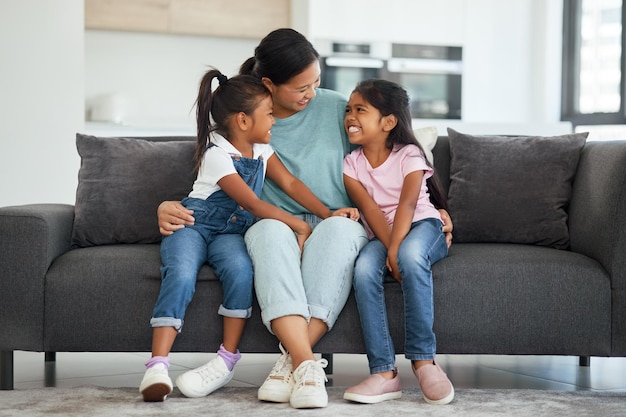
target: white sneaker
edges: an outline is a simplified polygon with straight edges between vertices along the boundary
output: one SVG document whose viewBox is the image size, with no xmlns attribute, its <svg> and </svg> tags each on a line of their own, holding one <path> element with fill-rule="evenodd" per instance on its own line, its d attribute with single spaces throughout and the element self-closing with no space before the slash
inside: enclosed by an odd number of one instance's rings
<svg viewBox="0 0 626 417">
<path fill-rule="evenodd" d="M 186 397 L 195 398 L 206 396 L 227 384 L 233 377 L 235 371 L 229 371 L 223 359 L 219 355 L 204 365 L 195 369 L 186 372 L 177 378 L 176 384 L 179 389 Z"/>
<path fill-rule="evenodd" d="M 295 383 L 290 399 L 290 405 L 294 408 L 315 408 L 326 407 L 328 403 L 328 395 L 325 388 L 325 383 L 327 380 L 324 370 L 328 363 L 326 359 L 308 360 L 301 363 L 293 372 Z"/>
<path fill-rule="evenodd" d="M 167 367 L 161 363 L 157 363 L 152 367 L 146 370 L 146 371 L 140 385 L 139 390 L 143 397 L 143 400 L 147 402 L 157 402 L 164 401 L 168 394 L 172 393 L 173 385 L 168 373 Z"/>
<path fill-rule="evenodd" d="M 270 373 L 258 391 L 258 400 L 282 403 L 289 402 L 294 385 L 293 374 L 293 366 L 291 356 L 285 350 L 281 344 L 278 344 L 282 354 L 274 365 Z"/>
</svg>

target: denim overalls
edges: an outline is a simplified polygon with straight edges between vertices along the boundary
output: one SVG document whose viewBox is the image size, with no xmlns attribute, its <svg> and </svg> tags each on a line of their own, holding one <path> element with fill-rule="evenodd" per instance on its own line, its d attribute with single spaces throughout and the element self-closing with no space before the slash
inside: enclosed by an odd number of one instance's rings
<svg viewBox="0 0 626 417">
<path fill-rule="evenodd" d="M 187 197 L 181 201 L 184 206 L 194 211 L 195 224 L 179 230 L 169 236 L 164 237 L 161 244 L 161 270 L 162 280 L 160 292 L 150 322 L 153 327 L 172 326 L 180 332 L 187 307 L 194 294 L 197 275 L 200 268 L 204 263 L 209 263 L 220 280 L 223 290 L 223 301 L 219 308 L 218 313 L 224 316 L 239 318 L 248 318 L 251 314 L 253 287 L 253 268 L 242 236 L 255 220 L 254 216 L 240 206 L 222 190 L 217 190 L 205 200 Z M 256 195 L 260 197 L 264 176 L 263 160 L 232 156 L 235 169 Z M 209 147 L 217 146 L 209 143 Z"/>
</svg>

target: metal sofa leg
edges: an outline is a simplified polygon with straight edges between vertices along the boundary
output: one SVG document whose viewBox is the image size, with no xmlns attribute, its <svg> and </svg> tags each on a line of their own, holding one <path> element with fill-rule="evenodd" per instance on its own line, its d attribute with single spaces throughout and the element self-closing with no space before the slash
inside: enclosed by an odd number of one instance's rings
<svg viewBox="0 0 626 417">
<path fill-rule="evenodd" d="M 56 352 L 45 352 L 44 374 L 45 380 L 45 387 L 56 387 Z"/>
<path fill-rule="evenodd" d="M 590 365 L 590 356 L 580 356 L 579 359 L 579 366 L 584 367 L 589 367 Z"/>
<path fill-rule="evenodd" d="M 332 374 L 333 374 L 333 353 L 322 353 L 321 356 L 322 358 L 327 360 L 328 362 L 328 364 L 326 368 L 325 367 L 325 372 L 327 375 Z"/>
<path fill-rule="evenodd" d="M 14 358 L 13 351 L 2 350 L 0 353 L 0 390 L 14 390 Z"/>
</svg>

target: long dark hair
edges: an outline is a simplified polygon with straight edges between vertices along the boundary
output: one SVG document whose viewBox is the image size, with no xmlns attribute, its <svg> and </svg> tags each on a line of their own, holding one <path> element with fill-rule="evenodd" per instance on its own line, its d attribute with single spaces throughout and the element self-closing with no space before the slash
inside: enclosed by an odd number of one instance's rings
<svg viewBox="0 0 626 417">
<path fill-rule="evenodd" d="M 199 169 L 209 140 L 209 134 L 214 131 L 228 139 L 230 135 L 228 121 L 235 114 L 241 112 L 251 115 L 261 100 L 270 95 L 270 91 L 264 85 L 259 78 L 247 75 L 238 75 L 229 79 L 217 69 L 212 68 L 204 74 L 201 80 L 198 95 L 196 100 L 197 138 L 196 150 L 194 156 L 195 167 L 196 173 Z M 217 77 L 219 85 L 213 92 L 212 83 Z"/>
<path fill-rule="evenodd" d="M 284 84 L 293 77 L 301 73 L 312 63 L 319 59 L 319 54 L 308 40 L 301 33 L 289 28 L 282 28 L 273 31 L 264 37 L 255 49 L 254 56 L 249 58 L 241 65 L 239 73 L 254 76 L 260 79 L 264 77 L 268 78 L 276 85 Z"/>
<path fill-rule="evenodd" d="M 412 126 L 408 94 L 404 88 L 398 84 L 390 81 L 379 79 L 370 79 L 359 82 L 353 91 L 358 93 L 384 116 L 392 114 L 396 117 L 397 121 L 396 125 L 389 133 L 386 143 L 387 149 L 393 149 L 395 145 L 414 145 L 418 147 L 424 156 L 425 152 L 415 136 Z M 430 196 L 430 200 L 437 209 L 447 209 L 447 203 L 435 170 L 434 175 L 427 179 L 427 186 Z M 425 158 L 424 158 L 428 166 L 434 169 L 431 163 Z"/>
</svg>

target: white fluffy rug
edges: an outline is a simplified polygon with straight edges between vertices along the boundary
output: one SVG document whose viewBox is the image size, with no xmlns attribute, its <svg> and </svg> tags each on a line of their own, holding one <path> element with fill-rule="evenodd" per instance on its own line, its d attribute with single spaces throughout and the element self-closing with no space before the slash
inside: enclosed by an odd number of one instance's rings
<svg viewBox="0 0 626 417">
<path fill-rule="evenodd" d="M 18 416 L 41 417 L 57 416 L 62 417 L 104 417 L 203 416 L 237 417 L 256 416 L 301 416 L 305 415 L 319 417 L 393 417 L 409 415 L 446 416 L 518 416 L 522 417 L 535 416 L 603 416 L 626 416 L 626 393 L 604 393 L 589 391 L 492 390 L 459 389 L 453 402 L 444 406 L 429 405 L 424 402 L 419 391 L 415 389 L 404 389 L 402 399 L 371 405 L 350 403 L 342 399 L 344 387 L 328 387 L 329 403 L 327 408 L 312 410 L 297 410 L 290 408 L 288 404 L 278 404 L 259 402 L 256 398 L 257 388 L 226 387 L 202 399 L 190 399 L 183 397 L 177 389 L 164 403 L 144 403 L 136 388 L 105 388 L 90 386 L 73 388 L 49 388 L 26 390 L 0 391 L 0 417 Z"/>
</svg>

